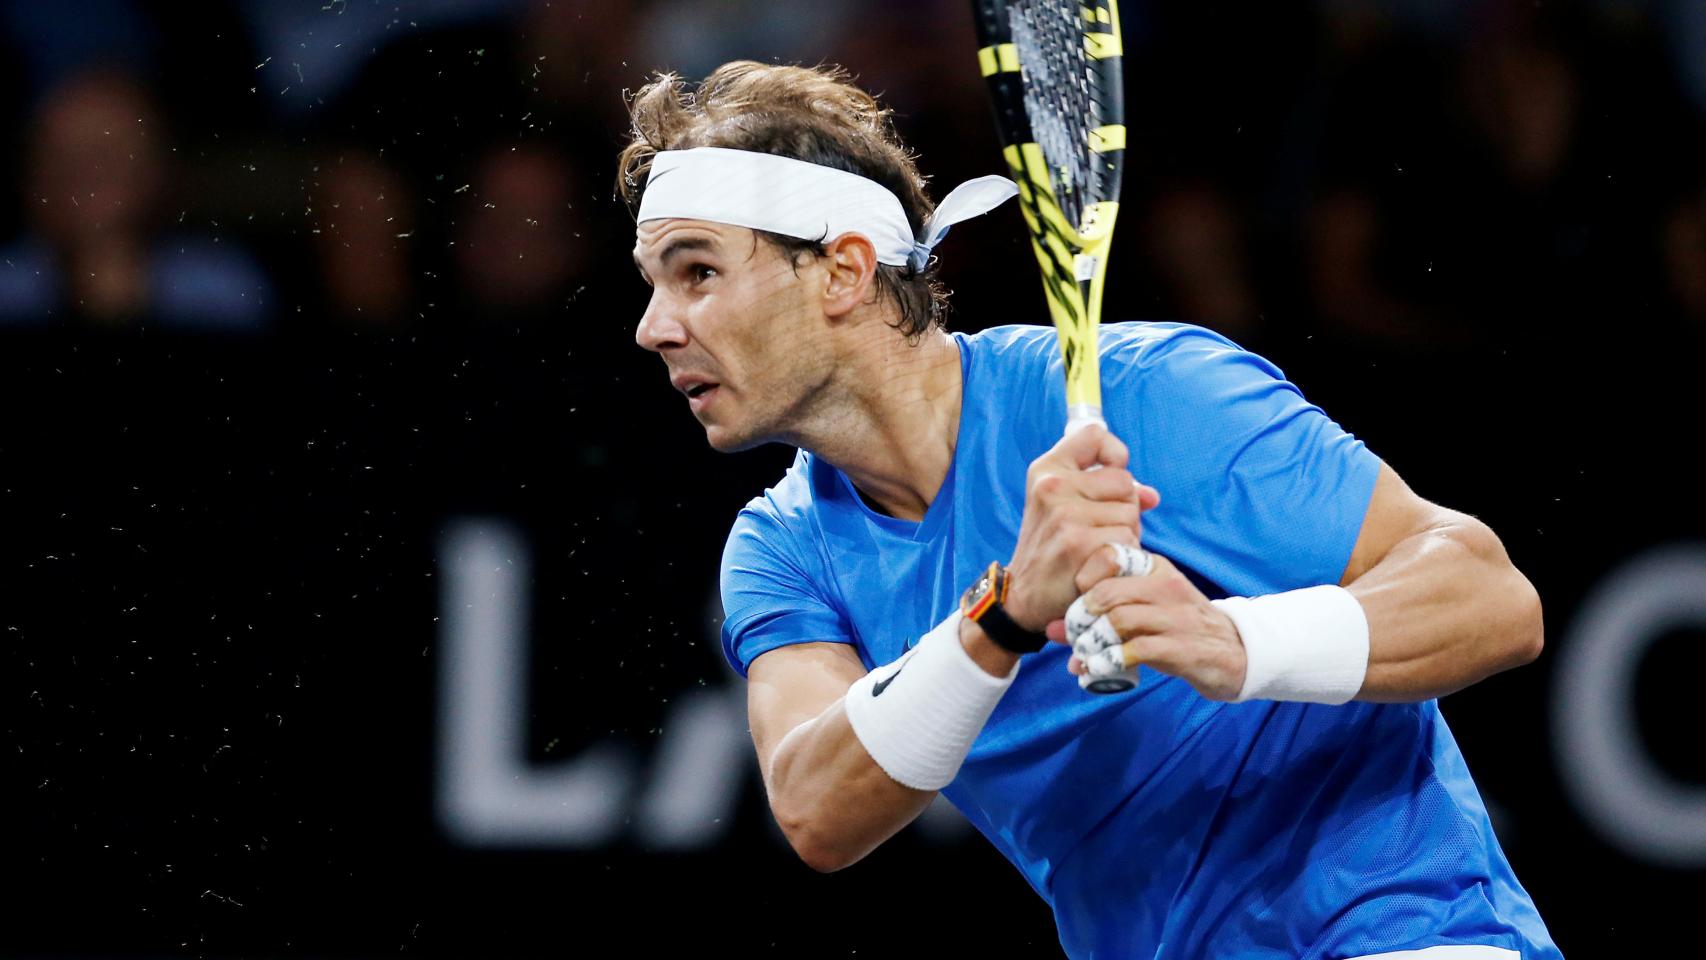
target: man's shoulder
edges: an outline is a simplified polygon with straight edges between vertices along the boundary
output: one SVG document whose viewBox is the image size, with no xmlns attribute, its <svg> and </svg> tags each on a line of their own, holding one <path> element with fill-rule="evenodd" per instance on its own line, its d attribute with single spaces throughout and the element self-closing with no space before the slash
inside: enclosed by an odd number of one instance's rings
<svg viewBox="0 0 1706 960">
<path fill-rule="evenodd" d="M 1172 321 L 1123 321 L 1099 326 L 1099 343 L 1102 356 L 1132 359 L 1141 354 L 1162 355 L 1174 349 L 1199 345 L 1222 349 L 1241 350 L 1239 346 L 1228 338 L 1207 328 L 1188 323 Z M 1055 328 L 1051 325 L 1031 324 L 1011 324 L 987 328 L 977 333 L 961 336 L 974 353 L 1015 359 L 1030 357 L 1047 362 L 1060 360 Z"/>
<path fill-rule="evenodd" d="M 809 451 L 799 450 L 793 462 L 780 479 L 753 498 L 739 511 L 729 534 L 727 549 L 734 550 L 744 540 L 755 546 L 778 547 L 786 540 L 805 535 L 813 528 L 818 497 L 814 477 L 818 472 L 816 459 Z"/>
<path fill-rule="evenodd" d="M 1204 327 L 1176 321 L 1128 321 L 1102 324 L 1099 330 L 1099 363 L 1105 403 L 1115 402 L 1115 395 L 1126 393 L 1134 403 L 1144 384 L 1165 384 L 1161 393 L 1198 390 L 1202 378 L 1229 364 L 1266 363 L 1224 336 Z M 1052 397 L 1064 390 L 1064 361 L 1054 326 L 1009 324 L 962 337 L 978 391 L 994 391 L 1005 403 L 1035 406 L 1041 396 Z"/>
<path fill-rule="evenodd" d="M 831 597 L 829 561 L 822 548 L 823 523 L 819 512 L 835 495 L 836 476 L 830 466 L 802 449 L 781 479 L 744 505 L 732 524 L 720 559 L 719 580 L 725 611 L 725 644 L 729 625 L 747 623 L 754 617 L 806 609 L 821 611 L 837 609 Z M 739 662 L 730 648 L 730 659 Z"/>
<path fill-rule="evenodd" d="M 1241 346 L 1218 332 L 1195 324 L 1172 321 L 1134 321 L 1102 325 L 1100 340 L 1101 355 L 1105 358 L 1112 357 L 1135 361 L 1158 361 L 1182 352 L 1205 351 L 1224 351 L 1245 352 Z"/>
</svg>

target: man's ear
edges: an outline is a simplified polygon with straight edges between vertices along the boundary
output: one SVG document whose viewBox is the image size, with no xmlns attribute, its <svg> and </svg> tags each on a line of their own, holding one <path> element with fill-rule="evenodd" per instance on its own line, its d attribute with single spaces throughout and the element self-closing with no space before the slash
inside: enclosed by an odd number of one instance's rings
<svg viewBox="0 0 1706 960">
<path fill-rule="evenodd" d="M 879 265 L 874 247 L 866 236 L 856 233 L 845 233 L 825 243 L 825 257 L 821 262 L 826 266 L 823 294 L 823 313 L 832 318 L 842 318 L 870 299 Z"/>
</svg>

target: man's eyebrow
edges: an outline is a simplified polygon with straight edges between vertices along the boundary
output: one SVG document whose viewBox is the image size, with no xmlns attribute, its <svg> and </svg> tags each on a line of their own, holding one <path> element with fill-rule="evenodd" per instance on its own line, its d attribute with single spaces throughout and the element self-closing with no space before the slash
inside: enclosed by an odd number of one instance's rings
<svg viewBox="0 0 1706 960">
<path fill-rule="evenodd" d="M 670 261 L 676 254 L 691 251 L 710 251 L 715 249 L 717 245 L 714 240 L 704 237 L 683 237 L 669 241 L 659 256 L 661 266 L 667 267 Z M 645 271 L 637 252 L 634 256 L 635 265 L 644 276 Z"/>
</svg>

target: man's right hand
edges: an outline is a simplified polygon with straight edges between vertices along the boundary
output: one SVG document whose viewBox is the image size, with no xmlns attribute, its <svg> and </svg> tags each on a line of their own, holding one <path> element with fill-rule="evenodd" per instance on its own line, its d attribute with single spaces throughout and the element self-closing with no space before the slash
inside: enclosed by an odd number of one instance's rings
<svg viewBox="0 0 1706 960">
<path fill-rule="evenodd" d="M 1027 629 L 1041 633 L 1051 621 L 1060 620 L 1080 592 L 1075 577 L 1091 554 L 1109 541 L 1139 546 L 1142 512 L 1159 504 L 1159 492 L 1136 482 L 1126 468 L 1130 454 L 1125 444 L 1102 426 L 1094 424 L 1074 430 L 1031 464 L 1027 474 L 1026 500 L 1017 547 L 1008 566 L 1012 583 L 1003 605 L 1010 618 Z"/>
</svg>

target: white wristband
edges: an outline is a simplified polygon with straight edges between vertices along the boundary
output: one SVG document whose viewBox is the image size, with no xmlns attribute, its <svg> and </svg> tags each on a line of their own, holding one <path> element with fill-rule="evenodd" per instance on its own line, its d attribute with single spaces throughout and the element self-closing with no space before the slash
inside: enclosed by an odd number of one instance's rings
<svg viewBox="0 0 1706 960">
<path fill-rule="evenodd" d="M 1325 585 L 1254 598 L 1232 597 L 1210 602 L 1231 617 L 1243 641 L 1247 659 L 1245 680 L 1236 700 L 1266 699 L 1341 704 L 1353 698 L 1360 690 L 1366 676 L 1369 653 L 1369 627 L 1361 604 L 1344 587 Z"/>
<path fill-rule="evenodd" d="M 990 676 L 966 652 L 958 639 L 962 614 L 958 611 L 925 635 L 915 647 L 888 665 L 880 666 L 855 682 L 845 695 L 845 711 L 854 732 L 875 762 L 896 782 L 918 790 L 938 791 L 954 780 L 975 739 L 1018 672 L 1018 664 L 1004 677 Z"/>
</svg>

